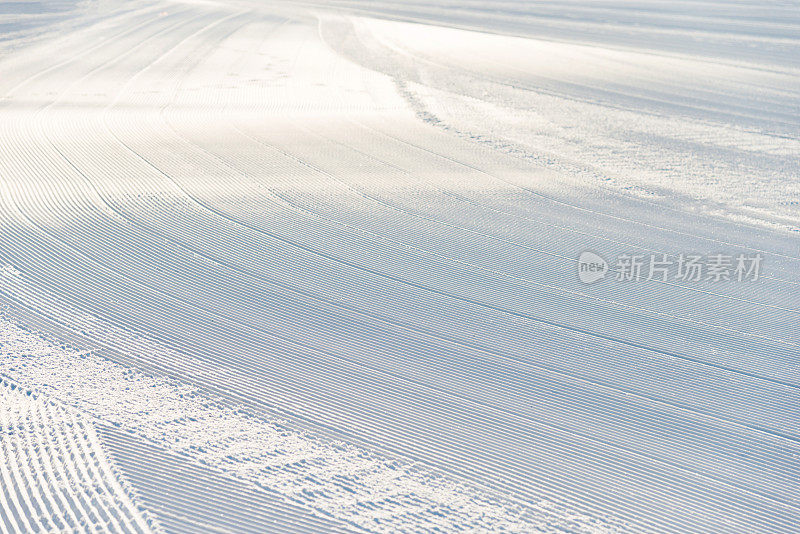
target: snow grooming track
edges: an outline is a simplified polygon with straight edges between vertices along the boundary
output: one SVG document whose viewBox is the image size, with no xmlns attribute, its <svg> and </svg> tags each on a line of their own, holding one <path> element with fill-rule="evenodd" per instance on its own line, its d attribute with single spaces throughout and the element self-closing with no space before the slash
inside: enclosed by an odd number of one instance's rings
<svg viewBox="0 0 800 534">
<path fill-rule="evenodd" d="M 236 532 L 260 532 L 265 523 L 286 532 L 346 531 L 350 528 L 329 519 L 338 518 L 356 527 L 394 533 L 413 526 L 412 530 L 453 532 L 458 530 L 499 528 L 507 532 L 567 531 L 581 533 L 608 533 L 617 531 L 594 520 L 557 509 L 552 503 L 541 503 L 534 515 L 515 504 L 503 502 L 415 466 L 387 459 L 341 442 L 319 440 L 290 428 L 282 421 L 262 421 L 245 414 L 241 409 L 228 409 L 174 381 L 148 377 L 102 359 L 102 350 L 88 352 L 51 345 L 0 316 L 0 376 L 10 376 L 41 394 L 50 395 L 98 421 L 105 448 L 134 484 L 148 510 L 156 514 L 167 531 L 183 532 L 190 528 L 227 530 L 214 516 L 221 513 L 236 523 Z M 36 399 L 17 390 L 19 396 L 34 403 Z M 311 516 L 303 507 L 316 511 L 318 517 Z M 187 509 L 195 510 L 189 520 Z M 19 462 L 7 462 L 15 468 Z"/>
<path fill-rule="evenodd" d="M 35 490 L 37 473 L 89 480 L 96 472 L 69 448 L 97 443 L 151 526 L 170 532 L 514 532 L 793 533 L 800 522 L 800 290 L 796 203 L 797 119 L 784 111 L 797 103 L 795 16 L 741 25 L 728 13 L 725 33 L 692 33 L 712 18 L 678 16 L 642 0 L 640 10 L 565 3 L 498 3 L 483 29 L 471 27 L 478 1 L 458 9 L 447 0 L 403 5 L 337 0 L 338 11 L 252 1 L 157 1 L 119 7 L 109 0 L 103 12 L 54 41 L 24 43 L 12 57 L 0 57 L 0 375 L 19 393 L 49 407 L 34 412 L 95 430 L 92 439 L 38 431 L 11 436 L 0 451 L 17 455 L 0 472 L 16 489 L 0 503 L 19 530 L 51 529 L 97 517 L 124 521 L 111 505 L 74 491 L 74 497 Z M 583 285 L 576 278 L 576 257 L 588 248 L 610 260 L 619 254 L 762 253 L 764 270 L 758 283 L 613 282 Z M 571 14 L 586 43 L 548 42 L 513 30 L 516 5 L 533 29 L 569 37 L 564 19 L 550 27 L 531 9 Z M 620 50 L 635 41 L 637 18 L 670 28 L 654 32 L 653 49 Z M 721 57 L 676 57 L 695 36 Z M 452 28 L 391 20 L 408 9 Z M 752 176 L 765 178 L 757 207 L 742 196 Z M 747 65 L 730 60 L 737 36 L 749 44 Z M 19 457 L 19 442 L 45 446 L 46 457 Z M 620 18 L 612 36 L 585 17 Z M 702 196 L 724 189 L 719 204 Z M 704 1 L 698 9 L 727 10 Z M 705 95 L 683 105 L 687 93 Z"/>
<path fill-rule="evenodd" d="M 145 519 L 121 484 L 117 469 L 112 469 L 94 426 L 73 411 L 47 401 L 35 394 L 24 390 L 16 383 L 0 377 L 0 477 L 2 481 L 0 492 L 0 532 L 31 533 L 81 531 L 105 531 L 139 533 L 160 532 L 152 519 Z M 9 333 L 5 324 L 0 339 L 4 363 L 8 362 L 5 351 Z M 25 357 L 32 357 L 29 352 L 37 348 L 25 345 Z"/>
</svg>

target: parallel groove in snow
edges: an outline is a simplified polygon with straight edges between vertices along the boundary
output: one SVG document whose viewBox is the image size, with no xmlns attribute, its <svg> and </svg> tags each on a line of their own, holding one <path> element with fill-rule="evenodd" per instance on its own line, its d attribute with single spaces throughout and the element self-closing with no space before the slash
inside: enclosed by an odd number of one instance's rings
<svg viewBox="0 0 800 534">
<path fill-rule="evenodd" d="M 459 490 L 431 499 L 461 503 L 438 518 L 425 503 L 425 486 L 393 479 L 360 494 L 366 501 L 411 484 L 405 519 L 420 529 L 484 521 L 522 531 L 620 528 L 648 532 L 724 531 L 789 532 L 800 519 L 800 455 L 797 242 L 792 235 L 704 215 L 693 215 L 565 179 L 420 123 L 404 98 L 414 92 L 429 105 L 441 77 L 470 64 L 497 83 L 535 92 L 555 80 L 577 91 L 568 79 L 529 76 L 520 84 L 485 57 L 467 58 L 447 49 L 431 59 L 431 95 L 349 62 L 323 41 L 326 30 L 305 14 L 270 13 L 265 6 L 157 3 L 111 20 L 103 46 L 89 43 L 104 33 L 95 27 L 70 42 L 80 59 L 47 62 L 30 52 L 42 69 L 20 71 L 0 109 L 0 299 L 25 321 L 93 351 L 86 362 L 102 357 L 156 376 L 165 376 L 264 422 L 277 412 L 294 424 L 387 459 L 453 480 Z M 368 530 L 395 531 L 401 512 L 391 497 L 337 508 L 335 498 L 280 484 L 303 470 L 287 466 L 270 473 L 246 447 L 261 442 L 255 436 L 207 451 L 182 447 L 181 436 L 198 440 L 198 429 L 181 417 L 163 423 L 161 436 L 144 409 L 95 435 L 82 419 L 46 403 L 34 415 L 89 434 L 29 432 L 2 445 L 7 458 L 25 448 L 48 452 L 0 467 L 8 487 L 33 487 L 41 474 L 85 486 L 103 480 L 91 495 L 46 485 L 41 492 L 4 494 L 0 504 L 15 519 L 9 530 L 48 530 L 50 524 L 106 524 L 117 530 L 137 525 L 108 499 L 123 492 L 105 464 L 93 464 L 92 453 L 102 444 L 166 531 L 225 530 L 226 521 L 255 533 L 272 520 L 280 531 L 338 530 L 344 521 Z M 622 283 L 582 287 L 575 279 L 575 256 L 584 247 L 603 254 L 763 251 L 766 277 L 750 285 Z M 635 110 L 681 98 L 680 83 L 668 83 L 646 97 L 594 82 L 582 85 Z M 748 121 L 758 107 L 744 97 L 720 103 L 739 121 Z M 739 142 L 700 127 L 687 132 L 700 145 Z M 334 496 L 359 484 L 325 477 L 312 481 Z M 777 162 L 794 138 L 765 149 L 752 131 L 748 151 L 773 150 Z M 475 509 L 453 496 L 460 491 L 492 496 Z M 375 30 L 397 38 L 396 22 L 360 22 Z M 121 415 L 97 404 L 95 415 L 111 423 Z M 755 118 L 785 128 L 775 110 Z M 277 501 L 271 490 L 291 496 L 293 505 Z M 323 447 L 319 457 L 350 458 Z M 238 491 L 253 496 L 257 505 L 235 498 Z M 766 87 L 781 77 L 774 73 L 760 82 Z M 71 391 L 61 381 L 53 396 Z M 697 101 L 697 113 L 714 111 Z"/>
<path fill-rule="evenodd" d="M 226 410 L 187 387 L 176 387 L 174 382 L 150 378 L 111 364 L 92 354 L 53 346 L 5 321 L 0 324 L 3 347 L 1 372 L 10 373 L 35 388 L 122 430 L 101 429 L 105 446 L 137 490 L 148 511 L 176 520 L 187 514 L 214 531 L 226 526 L 215 517 L 222 509 L 237 530 L 258 532 L 265 522 L 280 523 L 285 531 L 343 530 L 325 516 L 339 517 L 364 528 L 395 531 L 409 525 L 428 530 L 438 528 L 446 531 L 506 525 L 507 530 L 525 532 L 560 527 L 591 531 L 582 517 L 536 506 L 534 515 L 515 505 L 480 493 L 406 463 L 387 460 L 344 443 L 319 440 L 277 423 L 255 419 L 237 410 Z M 313 507 L 325 513 L 321 519 L 308 515 L 298 504 Z M 238 479 L 250 482 L 235 489 Z M 89 472 L 78 462 L 78 471 Z M 278 496 L 291 498 L 284 503 Z"/>
<path fill-rule="evenodd" d="M 63 408 L 51 404 L 28 392 L 22 391 L 16 383 L 0 379 L 0 468 L 4 481 L 0 494 L 3 505 L 0 526 L 6 531 L 26 533 L 74 530 L 90 531 L 99 529 L 117 532 L 145 533 L 153 531 L 153 523 L 144 520 L 116 479 L 116 474 L 111 471 L 91 425 Z M 55 472 L 52 465 L 59 466 Z"/>
</svg>

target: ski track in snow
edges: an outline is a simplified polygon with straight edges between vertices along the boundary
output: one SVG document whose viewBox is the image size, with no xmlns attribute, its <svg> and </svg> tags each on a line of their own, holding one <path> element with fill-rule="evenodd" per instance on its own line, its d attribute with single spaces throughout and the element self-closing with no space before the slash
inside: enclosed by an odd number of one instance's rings
<svg viewBox="0 0 800 534">
<path fill-rule="evenodd" d="M 792 533 L 800 522 L 800 251 L 798 247 L 800 150 L 800 19 L 795 4 L 540 2 L 403 2 L 291 3 L 105 0 L 97 2 L 9 3 L 0 10 L 0 473 L 0 532 L 98 531 L 215 532 L 517 532 Z M 576 260 L 587 249 L 610 260 L 621 254 L 761 254 L 763 271 L 757 282 L 650 280 L 579 283 Z"/>
</svg>

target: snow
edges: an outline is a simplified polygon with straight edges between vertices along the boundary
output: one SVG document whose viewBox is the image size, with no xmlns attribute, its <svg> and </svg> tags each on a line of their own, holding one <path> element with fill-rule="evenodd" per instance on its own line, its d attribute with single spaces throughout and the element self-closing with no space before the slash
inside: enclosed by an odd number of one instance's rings
<svg viewBox="0 0 800 534">
<path fill-rule="evenodd" d="M 107 361 L 95 352 L 80 352 L 70 348 L 53 346 L 5 319 L 0 325 L 0 337 L 3 341 L 1 374 L 29 387 L 39 396 L 56 399 L 100 425 L 115 427 L 130 433 L 148 443 L 280 495 L 289 502 L 300 503 L 316 511 L 322 518 L 335 517 L 368 530 L 395 532 L 411 526 L 419 530 L 502 529 L 513 533 L 565 529 L 581 532 L 612 532 L 590 518 L 555 510 L 549 502 L 537 503 L 534 515 L 512 501 L 506 501 L 401 460 L 391 460 L 340 441 L 324 441 L 288 426 L 286 421 L 260 419 L 247 413 L 246 405 L 229 408 L 175 380 L 151 377 Z M 10 466 L 26 462 L 11 455 Z M 110 446 L 113 456 L 128 453 Z M 19 423 L 7 422 L 9 429 Z"/>
<path fill-rule="evenodd" d="M 610 2 L 359 2 L 295 3 L 154 1 L 127 3 L 101 2 L 17 5 L 0 52 L 0 532 L 75 530 L 182 532 L 793 532 L 800 523 L 800 366 L 798 216 L 800 18 L 791 4 Z M 618 257 L 661 258 L 672 265 L 690 255 L 762 258 L 758 279 L 721 281 L 622 276 Z M 580 281 L 580 257 L 608 266 L 602 278 Z"/>
</svg>

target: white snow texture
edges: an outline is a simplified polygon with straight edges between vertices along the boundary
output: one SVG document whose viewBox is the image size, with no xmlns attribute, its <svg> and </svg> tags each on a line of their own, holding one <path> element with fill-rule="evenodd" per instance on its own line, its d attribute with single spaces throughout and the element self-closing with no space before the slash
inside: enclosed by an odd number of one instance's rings
<svg viewBox="0 0 800 534">
<path fill-rule="evenodd" d="M 800 3 L 787 2 L 519 1 L 44 0 L 0 2 L 0 534 L 44 532 L 271 533 L 797 533 L 800 512 Z M 654 257 L 673 269 L 691 256 L 760 259 L 758 277 L 653 275 Z M 642 258 L 642 272 L 625 274 L 624 258 Z M 600 269 L 579 277 L 580 258 L 590 258 Z"/>
</svg>

